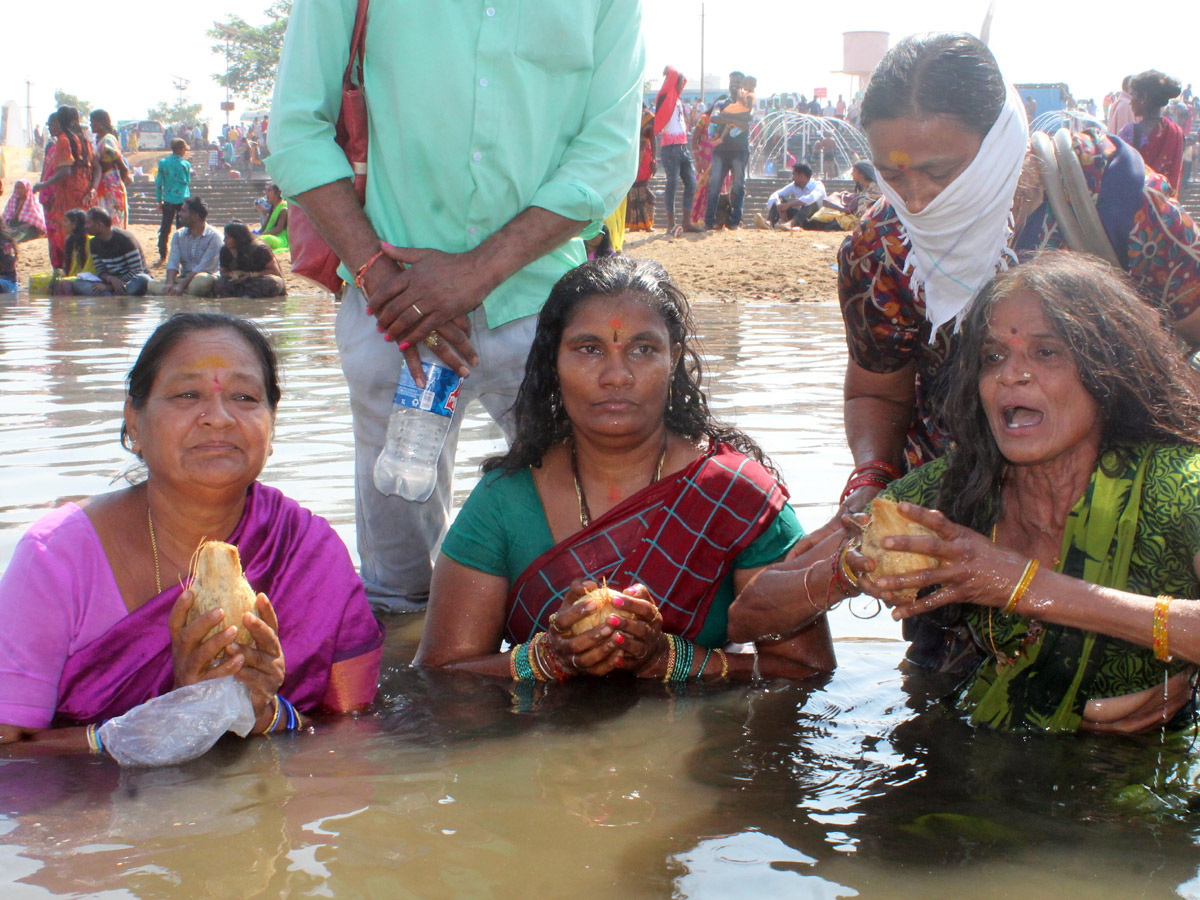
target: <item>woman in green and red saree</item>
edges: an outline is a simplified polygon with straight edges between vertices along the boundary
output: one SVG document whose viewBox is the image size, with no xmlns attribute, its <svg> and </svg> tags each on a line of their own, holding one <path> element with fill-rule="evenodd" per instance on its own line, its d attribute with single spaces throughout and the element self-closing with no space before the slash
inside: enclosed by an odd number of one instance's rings
<svg viewBox="0 0 1200 900">
<path fill-rule="evenodd" d="M 851 568 L 865 575 L 862 586 L 893 606 L 896 619 L 933 613 L 947 640 L 973 648 L 975 663 L 956 700 L 973 723 L 1011 730 L 1136 732 L 1191 723 L 1200 636 L 1200 525 L 1200 393 L 1196 375 L 1182 359 L 1172 339 L 1123 274 L 1081 254 L 1046 253 L 994 278 L 975 300 L 966 318 L 952 370 L 944 416 L 956 449 L 890 485 L 883 495 L 901 501 L 901 513 L 935 530 L 936 537 L 888 538 L 884 546 L 930 554 L 942 562 L 934 569 L 871 581 L 865 557 L 850 553 Z M 895 591 L 914 588 L 927 592 L 913 603 L 899 603 Z"/>
<path fill-rule="evenodd" d="M 748 677 L 754 668 L 754 654 L 726 653 L 728 608 L 738 595 L 801 610 L 781 633 L 758 643 L 758 671 L 765 676 L 802 677 L 833 669 L 834 657 L 824 611 L 844 594 L 835 579 L 832 555 L 808 569 L 785 557 L 802 534 L 783 485 L 751 438 L 712 419 L 700 382 L 700 365 L 686 299 L 655 262 L 613 256 L 593 260 L 562 277 L 542 311 L 515 409 L 516 437 L 508 453 L 485 462 L 485 474 L 451 526 L 436 564 L 417 665 L 445 666 L 525 681 L 622 673 L 661 679 Z M 594 601 L 575 602 L 602 580 L 621 593 L 614 604 L 624 612 L 573 638 L 568 633 L 593 607 Z"/>
</svg>

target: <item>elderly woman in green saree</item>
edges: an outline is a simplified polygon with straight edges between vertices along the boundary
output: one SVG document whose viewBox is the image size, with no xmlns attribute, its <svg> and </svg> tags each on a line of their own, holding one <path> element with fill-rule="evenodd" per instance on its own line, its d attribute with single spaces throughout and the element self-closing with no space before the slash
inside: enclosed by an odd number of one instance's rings
<svg viewBox="0 0 1200 900">
<path fill-rule="evenodd" d="M 932 530 L 932 536 L 887 537 L 884 548 L 929 554 L 939 566 L 871 580 L 872 562 L 851 550 L 846 555 L 863 588 L 894 608 L 893 617 L 931 616 L 943 626 L 942 639 L 961 642 L 973 667 L 956 700 L 974 724 L 1013 730 L 1138 732 L 1185 723 L 1190 718 L 1200 640 L 1200 537 L 1200 386 L 1158 318 L 1122 274 L 1087 256 L 1049 253 L 995 277 L 975 300 L 965 321 L 943 414 L 956 449 L 892 484 L 882 495 L 901 502 L 900 513 Z M 905 603 L 900 593 L 914 589 L 917 599 Z"/>
</svg>

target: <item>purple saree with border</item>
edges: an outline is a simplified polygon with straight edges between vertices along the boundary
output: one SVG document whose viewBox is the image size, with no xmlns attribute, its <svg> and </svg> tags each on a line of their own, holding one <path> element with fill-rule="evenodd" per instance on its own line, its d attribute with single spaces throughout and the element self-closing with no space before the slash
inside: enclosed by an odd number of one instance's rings
<svg viewBox="0 0 1200 900">
<path fill-rule="evenodd" d="M 238 547 L 247 580 L 255 591 L 265 593 L 276 610 L 287 673 L 280 693 L 302 711 L 311 712 L 323 707 L 341 711 L 370 703 L 375 694 L 384 632 L 370 611 L 361 582 L 344 545 L 329 524 L 276 489 L 256 482 L 249 488 L 243 517 L 226 541 Z M 167 622 L 170 611 L 183 589 L 177 584 L 159 594 L 67 659 L 61 676 L 55 720 L 60 723 L 91 723 L 120 714 L 173 688 L 172 656 Z"/>
</svg>

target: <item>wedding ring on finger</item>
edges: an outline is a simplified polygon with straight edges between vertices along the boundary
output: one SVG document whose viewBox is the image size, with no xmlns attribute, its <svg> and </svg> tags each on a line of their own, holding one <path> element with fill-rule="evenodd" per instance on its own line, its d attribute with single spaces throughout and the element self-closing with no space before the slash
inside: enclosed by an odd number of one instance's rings
<svg viewBox="0 0 1200 900">
<path fill-rule="evenodd" d="M 432 332 L 424 339 L 424 343 L 431 349 L 436 349 L 442 342 L 440 335 L 436 332 Z"/>
<path fill-rule="evenodd" d="M 419 309 L 415 303 L 410 305 L 410 309 L 414 311 L 421 319 L 424 315 Z"/>
<path fill-rule="evenodd" d="M 558 627 L 557 622 L 558 612 L 553 612 L 548 618 L 548 624 L 550 629 L 556 633 L 563 634 L 564 632 Z"/>
</svg>

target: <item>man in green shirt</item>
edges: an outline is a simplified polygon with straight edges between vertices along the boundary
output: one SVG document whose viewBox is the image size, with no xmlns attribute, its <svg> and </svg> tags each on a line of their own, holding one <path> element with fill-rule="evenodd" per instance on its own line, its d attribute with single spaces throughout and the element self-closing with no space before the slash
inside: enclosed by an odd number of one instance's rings
<svg viewBox="0 0 1200 900">
<path fill-rule="evenodd" d="M 365 92 L 372 131 L 364 210 L 354 197 L 351 165 L 333 140 L 356 5 L 338 0 L 296 0 L 283 48 L 270 118 L 268 171 L 285 193 L 307 213 L 341 259 L 344 280 L 359 274 L 363 290 L 349 286 L 338 313 L 337 341 L 350 391 L 356 442 L 356 512 L 361 571 L 376 608 L 418 609 L 428 596 L 432 551 L 447 523 L 457 430 L 469 401 L 478 399 L 507 432 L 506 416 L 520 382 L 537 314 L 557 278 L 586 259 L 582 238 L 595 233 L 624 197 L 635 176 L 644 61 L 640 0 L 495 0 L 473 5 L 372 0 L 365 47 Z M 405 363 L 422 386 L 421 355 L 467 375 L 439 464 L 439 484 L 428 502 L 412 503 L 376 491 L 371 473 L 384 441 L 395 385 Z"/>
<path fill-rule="evenodd" d="M 157 167 L 155 182 L 156 197 L 162 215 L 158 240 L 159 264 L 166 258 L 169 241 L 179 211 L 184 200 L 190 196 L 191 165 L 186 159 L 188 145 L 181 137 L 171 141 L 172 154 L 159 160 Z"/>
</svg>

